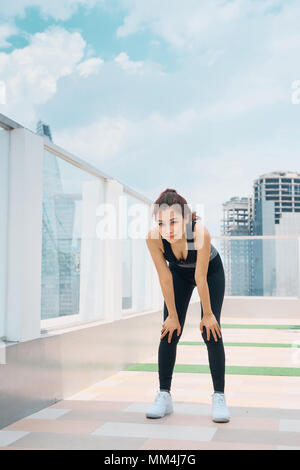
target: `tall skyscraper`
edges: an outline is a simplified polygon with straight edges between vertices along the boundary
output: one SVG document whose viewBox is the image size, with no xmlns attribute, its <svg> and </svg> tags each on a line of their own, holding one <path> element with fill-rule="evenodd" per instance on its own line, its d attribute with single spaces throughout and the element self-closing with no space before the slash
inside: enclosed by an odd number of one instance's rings
<svg viewBox="0 0 300 470">
<path fill-rule="evenodd" d="M 224 266 L 226 278 L 226 295 L 251 295 L 252 274 L 251 267 L 251 241 L 242 239 L 240 240 L 223 240 L 222 245 L 222 251 L 224 262 Z M 251 221 L 252 206 L 250 197 L 244 197 L 240 198 L 236 196 L 223 203 L 223 216 L 221 228 L 221 234 L 228 236 L 246 236 L 251 234 Z"/>
<path fill-rule="evenodd" d="M 45 123 L 41 120 L 39 120 L 37 124 L 37 134 L 44 136 L 47 136 L 52 143 L 52 137 L 50 127 L 49 125 Z"/>
<path fill-rule="evenodd" d="M 254 235 L 300 235 L 300 173 L 292 171 L 274 171 L 260 176 L 254 183 L 253 210 L 252 230 Z M 255 240 L 253 258 L 255 276 L 254 295 L 260 295 L 295 296 L 299 295 L 299 244 L 298 239 L 280 239 L 276 240 L 269 239 L 265 240 Z"/>
<path fill-rule="evenodd" d="M 77 257 L 80 252 L 80 241 L 75 235 L 75 227 L 76 207 L 82 198 L 80 193 L 73 190 L 66 191 L 66 176 L 61 175 L 58 158 L 49 152 L 44 154 L 43 168 L 44 186 L 43 184 L 42 239 L 42 292 L 41 315 L 42 319 L 75 314 L 79 313 L 79 296 L 80 274 Z"/>
</svg>

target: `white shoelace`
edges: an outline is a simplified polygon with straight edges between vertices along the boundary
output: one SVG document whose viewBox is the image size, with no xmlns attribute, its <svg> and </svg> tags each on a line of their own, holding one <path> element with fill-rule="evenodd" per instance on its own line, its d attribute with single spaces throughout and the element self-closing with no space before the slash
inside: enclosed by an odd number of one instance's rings
<svg viewBox="0 0 300 470">
<path fill-rule="evenodd" d="M 214 396 L 213 394 L 214 400 L 217 404 L 218 405 L 225 406 L 225 397 L 222 395 L 218 394 L 214 394 Z"/>
<path fill-rule="evenodd" d="M 156 401 L 160 400 L 158 399 L 162 397 L 165 399 L 169 396 L 168 395 L 164 393 L 158 392 L 157 396 L 156 397 L 155 401 Z"/>
</svg>

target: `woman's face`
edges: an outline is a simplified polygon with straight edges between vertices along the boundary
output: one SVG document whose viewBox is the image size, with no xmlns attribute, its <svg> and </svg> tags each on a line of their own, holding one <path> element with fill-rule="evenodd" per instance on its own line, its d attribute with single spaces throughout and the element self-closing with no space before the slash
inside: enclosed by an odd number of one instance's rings
<svg viewBox="0 0 300 470">
<path fill-rule="evenodd" d="M 183 234 L 185 233 L 185 226 L 186 222 L 181 213 L 171 207 L 170 208 L 158 211 L 157 220 L 159 231 L 163 238 L 167 239 L 171 244 L 183 238 Z"/>
</svg>

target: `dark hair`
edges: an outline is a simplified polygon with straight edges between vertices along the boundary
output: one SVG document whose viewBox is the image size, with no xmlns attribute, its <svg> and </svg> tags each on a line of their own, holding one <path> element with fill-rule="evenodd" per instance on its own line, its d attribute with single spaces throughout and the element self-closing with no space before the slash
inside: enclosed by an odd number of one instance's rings
<svg viewBox="0 0 300 470">
<path fill-rule="evenodd" d="M 183 218 L 186 214 L 189 214 L 189 221 L 198 219 L 200 218 L 194 210 L 192 213 L 187 203 L 186 199 L 182 196 L 174 189 L 167 188 L 159 196 L 154 203 L 154 208 L 153 213 L 154 217 L 157 213 L 161 205 L 166 205 L 171 206 L 177 204 L 181 206 L 181 211 Z"/>
</svg>

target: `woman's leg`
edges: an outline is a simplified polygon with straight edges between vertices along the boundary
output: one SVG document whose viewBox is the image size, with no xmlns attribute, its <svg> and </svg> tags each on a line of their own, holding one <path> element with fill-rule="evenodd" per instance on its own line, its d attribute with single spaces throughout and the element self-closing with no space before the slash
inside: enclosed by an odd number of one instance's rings
<svg viewBox="0 0 300 470">
<path fill-rule="evenodd" d="M 168 343 L 169 333 L 166 334 L 160 341 L 158 352 L 158 366 L 160 390 L 166 390 L 170 391 L 173 372 L 176 358 L 177 346 L 178 343 L 183 331 L 187 310 L 192 293 L 195 286 L 191 283 L 181 277 L 175 269 L 171 270 L 173 278 L 174 293 L 176 308 L 180 325 L 181 325 L 181 334 L 177 336 L 177 330 L 174 330 L 170 343 Z M 164 301 L 164 320 L 166 320 L 168 313 L 166 304 Z"/>
<path fill-rule="evenodd" d="M 208 352 L 209 363 L 214 389 L 215 392 L 224 392 L 225 382 L 225 351 L 222 337 L 217 336 L 218 341 L 215 340 L 210 330 L 210 339 L 208 342 L 207 339 L 206 329 L 204 326 L 202 336 L 206 344 Z M 225 276 L 222 262 L 220 257 L 218 256 L 211 261 L 208 271 L 207 280 L 210 296 L 211 308 L 220 326 L 220 319 L 225 289 Z M 203 317 L 203 313 L 202 302 L 201 305 L 201 320 Z"/>
</svg>

